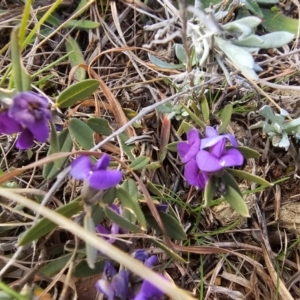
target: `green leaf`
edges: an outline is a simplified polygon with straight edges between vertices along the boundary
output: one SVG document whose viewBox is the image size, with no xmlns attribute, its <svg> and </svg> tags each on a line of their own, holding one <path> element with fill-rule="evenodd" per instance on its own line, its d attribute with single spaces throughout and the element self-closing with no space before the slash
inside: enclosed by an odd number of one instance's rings
<svg viewBox="0 0 300 300">
<path fill-rule="evenodd" d="M 102 199 L 102 202 L 108 205 L 111 205 L 115 199 L 117 194 L 117 189 L 115 187 L 111 187 L 113 188 L 108 189 L 104 195 Z"/>
<path fill-rule="evenodd" d="M 12 62 L 13 78 L 15 85 L 17 91 L 19 92 L 31 90 L 31 77 L 26 70 L 23 65 L 22 61 L 20 44 L 19 43 L 19 27 L 15 27 L 12 31 L 11 36 L 11 52 Z"/>
<path fill-rule="evenodd" d="M 56 228 L 57 228 L 57 224 L 53 223 L 53 222 L 46 218 L 42 218 L 33 226 L 26 231 L 25 232 L 19 241 L 19 245 L 25 245 L 46 235 Z M 83 206 L 80 197 L 77 198 L 71 202 L 63 206 L 56 209 L 55 212 L 59 214 L 68 218 L 72 217 L 75 214 L 82 210 Z"/>
<path fill-rule="evenodd" d="M 298 31 L 299 21 L 296 19 L 291 18 L 286 16 L 282 13 L 280 11 L 276 11 L 274 12 L 269 9 L 261 9 L 262 11 L 263 17 L 263 21 L 262 25 L 266 30 L 270 32 L 279 31 L 287 31 L 291 33 L 296 35 Z"/>
<path fill-rule="evenodd" d="M 129 178 L 125 180 L 124 181 L 121 186 L 129 193 L 134 201 L 138 201 L 138 190 L 136 182 L 133 179 Z"/>
<path fill-rule="evenodd" d="M 85 61 L 81 50 L 76 40 L 74 39 L 70 36 L 68 36 L 65 43 L 66 43 L 66 48 L 67 52 L 69 55 L 69 60 L 72 68 L 77 66 L 81 64 L 85 64 Z M 77 81 L 81 82 L 82 81 L 86 78 L 86 71 L 82 68 L 77 68 L 74 73 L 74 77 Z M 71 105 L 67 105 L 67 107 L 70 106 L 75 103 L 74 101 Z M 98 88 L 98 84 L 97 86 L 96 90 Z M 87 95 L 88 97 L 91 93 Z M 81 100 L 83 99 L 78 99 Z"/>
<path fill-rule="evenodd" d="M 93 130 L 84 122 L 78 119 L 71 119 L 69 122 L 69 130 L 71 135 L 78 143 L 83 149 L 88 150 L 94 147 L 93 134 Z"/>
<path fill-rule="evenodd" d="M 147 188 L 149 191 L 150 192 L 155 195 L 161 198 L 163 197 L 163 195 L 159 189 L 154 184 L 148 180 L 147 181 Z"/>
<path fill-rule="evenodd" d="M 53 123 L 54 122 L 50 122 L 51 133 L 50 136 L 50 145 L 51 153 L 55 153 L 59 152 L 60 148 L 58 136 L 55 126 Z"/>
<path fill-rule="evenodd" d="M 243 155 L 246 159 L 255 158 L 259 158 L 261 156 L 260 153 L 255 150 L 252 149 L 247 147 L 242 146 L 238 146 L 237 148 Z M 234 148 L 232 147 L 227 147 L 230 148 Z"/>
<path fill-rule="evenodd" d="M 144 215 L 141 209 L 137 198 L 132 197 L 131 193 L 130 195 L 130 190 L 128 191 L 126 190 L 122 187 L 118 187 L 117 190 L 117 197 L 122 204 L 124 210 L 126 209 L 130 211 L 135 215 L 142 227 L 142 229 L 146 229 L 146 220 Z"/>
<path fill-rule="evenodd" d="M 74 84 L 70 86 L 66 89 L 58 96 L 57 101 L 57 105 L 61 108 L 65 108 L 73 106 L 73 105 L 79 101 L 83 101 L 87 98 L 97 90 L 99 86 L 99 82 L 96 80 L 92 79 L 88 79 Z"/>
<path fill-rule="evenodd" d="M 263 14 L 259 6 L 255 1 L 251 0 L 242 0 L 241 3 L 242 4 L 244 4 L 247 9 L 253 13 L 253 14 L 262 18 L 263 16 Z"/>
<path fill-rule="evenodd" d="M 149 163 L 150 159 L 149 157 L 143 156 L 139 156 L 138 158 L 134 159 L 130 165 L 128 166 L 133 170 L 137 170 L 142 169 Z"/>
<path fill-rule="evenodd" d="M 249 217 L 249 211 L 247 206 L 243 198 L 239 188 L 238 185 L 234 179 L 229 173 L 225 171 L 223 174 L 222 179 L 226 186 L 226 191 L 223 195 L 224 198 L 235 211 L 241 215 L 245 217 Z"/>
<path fill-rule="evenodd" d="M 95 29 L 99 27 L 100 25 L 100 23 L 89 20 L 70 20 L 65 24 L 64 28 L 72 28 L 85 29 L 89 30 L 90 29 Z"/>
<path fill-rule="evenodd" d="M 177 240 L 186 240 L 187 238 L 186 234 L 183 229 L 180 223 L 173 217 L 166 213 L 158 211 L 160 212 L 158 212 L 165 227 L 167 235 L 171 238 Z M 159 226 L 154 217 L 150 214 L 145 215 L 148 225 L 160 233 L 162 233 L 162 232 Z"/>
<path fill-rule="evenodd" d="M 43 169 L 43 177 L 46 179 L 51 179 L 57 175 L 61 170 L 65 163 L 68 159 L 68 157 L 65 157 L 58 159 L 54 162 L 49 163 L 44 166 Z M 60 133 L 58 137 L 59 149 L 60 152 L 70 152 L 73 146 L 73 143 L 68 129 L 66 128 Z M 50 148 L 48 152 L 48 155 L 55 153 L 50 143 Z"/>
<path fill-rule="evenodd" d="M 248 181 L 257 183 L 261 185 L 261 186 L 265 186 L 267 187 L 272 186 L 274 185 L 264 179 L 260 177 L 247 172 L 241 170 L 231 169 L 228 168 L 227 171 L 229 173 L 232 175 Z"/>
<path fill-rule="evenodd" d="M 158 161 L 154 161 L 156 162 L 152 162 L 149 164 L 145 165 L 144 169 L 150 170 L 154 170 L 159 168 L 161 167 L 161 163 Z"/>
<path fill-rule="evenodd" d="M 120 145 L 122 149 L 126 154 L 131 162 L 135 160 L 134 154 L 133 156 L 132 152 L 135 147 L 132 145 L 127 145 L 126 142 L 129 139 L 127 135 L 123 133 L 119 135 L 119 137 Z"/>
<path fill-rule="evenodd" d="M 179 127 L 177 131 L 177 133 L 180 137 L 183 133 L 187 133 L 189 130 L 194 128 L 195 127 L 191 124 L 184 121 L 183 120 Z M 173 144 L 175 143 L 170 143 Z M 177 152 L 177 147 L 176 150 Z M 177 141 L 176 143 L 178 143 Z"/>
<path fill-rule="evenodd" d="M 166 147 L 169 151 L 176 152 L 177 152 L 177 146 L 179 142 L 177 141 L 178 142 L 173 142 L 168 144 Z"/>
<path fill-rule="evenodd" d="M 109 136 L 112 132 L 112 130 L 107 120 L 103 118 L 89 118 L 87 122 L 88 126 L 95 132 L 102 135 Z"/>
<path fill-rule="evenodd" d="M 203 94 L 200 100 L 201 111 L 203 116 L 204 121 L 208 124 L 209 122 L 210 111 L 207 99 L 205 95 Z"/>
<path fill-rule="evenodd" d="M 51 277 L 55 275 L 61 271 L 66 265 L 69 262 L 72 255 L 73 254 L 68 254 L 53 260 L 42 267 L 39 271 L 42 274 L 46 276 Z"/>
<path fill-rule="evenodd" d="M 182 106 L 187 112 L 193 121 L 197 123 L 201 128 L 205 129 L 206 127 L 205 123 L 201 120 L 200 119 L 197 115 L 192 112 L 186 105 L 182 104 L 181 104 Z"/>
<path fill-rule="evenodd" d="M 186 53 L 184 48 L 182 44 L 175 43 L 174 48 L 175 46 L 175 52 L 176 56 L 181 63 L 186 64 L 187 60 Z"/>
<path fill-rule="evenodd" d="M 150 239 L 151 243 L 152 243 L 172 257 L 174 259 L 185 264 L 188 264 L 188 262 L 179 255 L 172 250 L 164 244 L 155 239 Z"/>
<path fill-rule="evenodd" d="M 77 278 L 84 278 L 93 276 L 99 274 L 101 274 L 103 271 L 105 263 L 106 260 L 102 260 L 95 263 L 94 268 L 95 269 L 90 269 L 86 261 L 85 260 L 81 260 L 75 267 L 72 275 Z"/>
<path fill-rule="evenodd" d="M 205 186 L 204 193 L 204 207 L 210 207 L 213 199 L 215 195 L 216 189 L 216 181 L 214 176 L 211 176 Z"/>
<path fill-rule="evenodd" d="M 89 244 L 87 242 L 86 244 L 86 250 L 87 262 L 90 268 L 93 269 L 94 269 L 97 256 L 97 249 Z M 84 218 L 84 226 L 85 230 L 94 234 L 95 234 L 96 230 L 95 229 L 95 224 L 92 218 L 92 217 L 87 214 L 86 214 Z"/>
<path fill-rule="evenodd" d="M 160 68 L 167 69 L 180 69 L 184 68 L 184 65 L 182 64 L 172 64 L 165 62 L 161 60 L 149 53 L 148 54 L 149 60 L 154 64 Z"/>
<path fill-rule="evenodd" d="M 220 117 L 221 121 L 221 125 L 219 126 L 219 130 L 218 130 L 220 134 L 224 132 L 225 131 L 227 127 L 230 122 L 233 110 L 233 108 L 232 104 L 227 104 L 222 111 Z"/>
<path fill-rule="evenodd" d="M 106 215 L 112 222 L 117 224 L 118 225 L 122 228 L 133 232 L 135 233 L 139 233 L 143 231 L 139 228 L 139 227 L 132 223 L 127 220 L 112 210 L 110 207 L 106 206 L 104 207 L 104 211 Z"/>
</svg>

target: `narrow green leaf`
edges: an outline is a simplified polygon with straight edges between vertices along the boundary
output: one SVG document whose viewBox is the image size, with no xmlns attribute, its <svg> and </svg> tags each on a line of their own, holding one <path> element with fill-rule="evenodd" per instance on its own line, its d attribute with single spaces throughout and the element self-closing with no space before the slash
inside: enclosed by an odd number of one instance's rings
<svg viewBox="0 0 300 300">
<path fill-rule="evenodd" d="M 150 239 L 151 242 L 159 248 L 161 249 L 168 254 L 174 259 L 185 264 L 188 264 L 188 262 L 179 255 L 172 250 L 164 244 L 155 239 Z"/>
<path fill-rule="evenodd" d="M 11 37 L 11 52 L 12 62 L 13 78 L 15 85 L 17 91 L 19 92 L 31 90 L 31 78 L 30 76 L 25 69 L 22 62 L 21 51 L 19 41 L 19 29 L 20 28 L 16 27 L 12 30 Z"/>
<path fill-rule="evenodd" d="M 119 137 L 120 145 L 122 149 L 126 154 L 131 162 L 135 160 L 134 154 L 133 156 L 132 152 L 135 147 L 132 145 L 127 145 L 126 142 L 129 138 L 126 134 L 123 133 L 119 135 Z"/>
<path fill-rule="evenodd" d="M 57 101 L 57 105 L 61 108 L 65 108 L 73 106 L 73 105 L 79 101 L 83 101 L 87 98 L 97 90 L 99 86 L 99 82 L 96 80 L 92 79 L 88 79 L 74 84 L 70 86 L 66 89 L 58 96 Z"/>
<path fill-rule="evenodd" d="M 75 67 L 81 64 L 85 64 L 85 61 L 81 50 L 79 45 L 78 45 L 77 41 L 70 36 L 68 36 L 65 43 L 66 45 L 66 49 L 69 55 L 69 60 L 72 67 Z M 86 77 L 86 71 L 82 68 L 78 68 L 75 70 L 74 77 L 79 82 L 83 81 Z"/>
<path fill-rule="evenodd" d="M 239 178 L 244 179 L 248 181 L 257 183 L 261 185 L 262 186 L 267 186 L 265 187 L 273 186 L 273 184 L 260 177 L 249 173 L 241 170 L 231 169 L 228 168 L 227 171 L 228 172 L 232 175 Z"/>
<path fill-rule="evenodd" d="M 108 189 L 104 195 L 102 199 L 102 202 L 108 205 L 111 205 L 115 199 L 117 195 L 117 190 L 114 186 L 113 188 Z"/>
<path fill-rule="evenodd" d="M 59 152 L 60 148 L 58 136 L 55 126 L 51 120 L 50 125 L 51 130 L 50 139 L 50 144 L 51 154 Z"/>
<path fill-rule="evenodd" d="M 209 120 L 210 112 L 210 111 L 207 99 L 205 95 L 202 95 L 201 99 L 200 100 L 201 111 L 203 116 L 204 121 L 208 124 L 209 124 L 210 118 Z"/>
<path fill-rule="evenodd" d="M 177 152 L 177 146 L 179 142 L 177 141 L 178 142 L 173 142 L 168 144 L 166 147 L 169 151 L 173 152 Z"/>
<path fill-rule="evenodd" d="M 219 127 L 219 134 L 223 133 L 226 129 L 228 125 L 230 122 L 233 110 L 233 108 L 232 104 L 227 104 L 222 111 L 220 117 L 221 121 L 221 125 Z"/>
<path fill-rule="evenodd" d="M 118 187 L 117 190 L 117 197 L 122 204 L 124 210 L 125 209 L 126 209 L 130 211 L 135 215 L 142 227 L 142 229 L 146 229 L 146 220 L 144 215 L 141 209 L 137 197 L 135 200 L 129 192 L 122 187 Z"/>
<path fill-rule="evenodd" d="M 250 148 L 242 146 L 238 146 L 237 148 L 243 155 L 246 159 L 255 158 L 259 158 L 261 156 L 260 153 Z M 229 147 L 227 148 L 231 148 L 233 147 Z"/>
<path fill-rule="evenodd" d="M 43 166 L 43 177 L 46 179 L 51 179 L 57 175 L 61 170 L 64 165 L 68 159 L 68 157 L 65 157 L 58 159 L 54 162 L 49 163 Z M 58 137 L 59 147 L 60 150 L 56 152 L 70 152 L 73 146 L 73 143 L 68 129 L 66 128 L 60 133 Z M 50 144 L 50 148 L 48 152 L 48 155 L 55 153 Z"/>
<path fill-rule="evenodd" d="M 25 245 L 46 235 L 56 228 L 57 224 L 53 223 L 53 222 L 46 218 L 42 218 L 33 226 L 27 230 L 19 241 L 19 245 Z M 59 214 L 68 218 L 72 217 L 75 214 L 82 210 L 83 206 L 80 197 L 78 197 L 78 198 L 67 204 L 63 206 L 56 209 L 55 212 Z"/>
<path fill-rule="evenodd" d="M 72 28 L 85 29 L 89 30 L 90 29 L 95 29 L 99 27 L 100 25 L 100 23 L 89 20 L 71 20 L 70 19 L 64 27 L 65 28 Z"/>
<path fill-rule="evenodd" d="M 112 132 L 112 130 L 107 120 L 103 118 L 91 118 L 89 119 L 88 119 L 87 123 L 93 131 L 97 133 L 102 135 L 109 136 Z"/>
<path fill-rule="evenodd" d="M 216 184 L 214 176 L 211 176 L 206 184 L 204 191 L 204 207 L 210 207 L 213 199 L 215 195 L 216 189 Z"/>
<path fill-rule="evenodd" d="M 273 11 L 270 9 L 266 9 L 262 8 L 263 20 L 262 26 L 268 31 L 270 32 L 283 31 L 287 31 L 296 35 L 298 31 L 299 21 L 296 19 L 291 18 L 286 16 L 280 11 Z"/>
<path fill-rule="evenodd" d="M 191 129 L 195 127 L 191 124 L 184 121 L 183 120 L 179 127 L 177 131 L 177 133 L 180 137 L 183 133 L 186 133 Z"/>
<path fill-rule="evenodd" d="M 249 217 L 249 211 L 247 206 L 242 196 L 239 188 L 236 182 L 232 176 L 229 173 L 225 172 L 224 173 L 222 177 L 222 178 L 226 186 L 226 191 L 223 195 L 224 198 L 235 211 L 241 215 L 245 217 Z"/>
<path fill-rule="evenodd" d="M 61 271 L 70 260 L 72 254 L 68 254 L 53 260 L 42 267 L 39 271 L 42 274 L 46 276 L 51 277 L 55 275 Z"/>
<path fill-rule="evenodd" d="M 181 63 L 186 64 L 187 60 L 187 58 L 185 50 L 182 44 L 175 43 L 174 48 L 175 46 L 175 52 L 176 56 Z"/>
<path fill-rule="evenodd" d="M 181 104 L 182 106 L 187 112 L 193 121 L 197 123 L 201 128 L 205 129 L 206 127 L 205 123 L 195 114 L 185 105 L 183 104 Z"/>
<path fill-rule="evenodd" d="M 143 156 L 139 156 L 139 157 L 132 161 L 132 163 L 128 166 L 133 170 L 138 170 L 143 169 L 143 167 L 149 163 L 150 159 L 149 157 Z"/>
<path fill-rule="evenodd" d="M 147 189 L 153 194 L 157 196 L 162 198 L 163 196 L 163 195 L 159 189 L 154 184 L 148 180 L 147 181 Z"/>
<path fill-rule="evenodd" d="M 148 54 L 149 60 L 155 65 L 159 67 L 159 68 L 168 69 L 180 69 L 184 68 L 184 65 L 182 64 L 173 64 L 165 62 L 161 60 L 149 53 Z"/>
<path fill-rule="evenodd" d="M 161 167 L 161 163 L 157 161 L 155 162 L 151 162 L 151 163 L 144 166 L 144 169 L 150 170 L 154 170 L 159 168 Z"/>
<path fill-rule="evenodd" d="M 77 278 L 84 278 L 93 276 L 99 274 L 101 274 L 103 271 L 106 259 L 96 262 L 95 261 L 94 269 L 90 269 L 86 261 L 84 260 L 79 261 L 79 263 L 75 266 L 74 271 L 72 275 Z"/>
<path fill-rule="evenodd" d="M 78 143 L 83 149 L 88 150 L 94 147 L 93 135 L 93 131 L 85 122 L 78 119 L 71 119 L 69 122 L 69 130 L 71 135 Z"/>
<path fill-rule="evenodd" d="M 158 212 L 165 227 L 167 235 L 171 238 L 177 240 L 186 240 L 187 238 L 186 234 L 183 229 L 180 223 L 173 217 L 166 213 L 162 212 Z M 160 228 L 154 217 L 150 214 L 145 215 L 148 225 L 153 228 L 161 234 L 162 233 Z"/>
<path fill-rule="evenodd" d="M 134 201 L 138 201 L 138 190 L 136 182 L 133 179 L 129 178 L 125 180 L 124 181 L 121 186 L 129 193 Z"/>
<path fill-rule="evenodd" d="M 118 225 L 122 228 L 130 231 L 136 233 L 142 232 L 142 231 L 139 227 L 132 223 L 127 220 L 112 210 L 110 207 L 106 206 L 104 207 L 104 211 L 106 215 L 112 222 L 117 224 Z"/>
<path fill-rule="evenodd" d="M 86 244 L 86 252 L 87 262 L 90 268 L 93 269 L 94 269 L 97 256 L 97 249 L 89 244 L 87 242 Z M 84 218 L 84 228 L 89 232 L 94 233 L 96 232 L 94 223 L 92 217 L 87 214 L 86 214 Z"/>
<path fill-rule="evenodd" d="M 259 6 L 255 1 L 251 0 L 242 0 L 241 3 L 244 4 L 247 9 L 255 15 L 261 17 L 262 19 L 263 15 L 262 12 Z"/>
</svg>

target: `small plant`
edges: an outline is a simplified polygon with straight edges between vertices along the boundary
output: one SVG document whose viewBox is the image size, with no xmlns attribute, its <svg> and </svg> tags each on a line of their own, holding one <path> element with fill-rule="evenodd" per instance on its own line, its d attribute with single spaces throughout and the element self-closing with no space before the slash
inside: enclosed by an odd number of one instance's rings
<svg viewBox="0 0 300 300">
<path fill-rule="evenodd" d="M 272 145 L 275 147 L 285 148 L 285 150 L 288 150 L 290 143 L 289 136 L 293 136 L 295 138 L 299 140 L 300 138 L 300 117 L 292 120 L 286 120 L 288 114 L 285 110 L 281 109 L 281 114 L 274 114 L 270 106 L 264 105 L 258 112 L 258 114 L 265 118 L 265 121 L 261 121 L 251 126 L 250 125 L 250 129 L 263 128 L 263 131 L 268 135 L 272 142 Z"/>
</svg>

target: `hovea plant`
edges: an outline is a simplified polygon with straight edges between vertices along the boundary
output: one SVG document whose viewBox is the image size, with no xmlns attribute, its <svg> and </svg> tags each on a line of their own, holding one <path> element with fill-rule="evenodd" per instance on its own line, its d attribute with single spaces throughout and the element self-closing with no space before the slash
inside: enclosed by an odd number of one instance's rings
<svg viewBox="0 0 300 300">
<path fill-rule="evenodd" d="M 196 187 L 201 190 L 204 190 L 204 205 L 209 206 L 213 204 L 212 200 L 217 196 L 221 196 L 239 213 L 244 216 L 249 216 L 248 209 L 243 199 L 242 194 L 237 183 L 232 175 L 245 179 L 267 185 L 267 182 L 262 182 L 261 178 L 243 171 L 231 169 L 234 167 L 239 167 L 243 165 L 244 161 L 244 156 L 241 148 L 238 148 L 238 144 L 236 138 L 231 134 L 219 134 L 218 128 L 207 126 L 205 132 L 205 137 L 201 138 L 198 130 L 195 127 L 187 132 L 187 141 L 177 143 L 177 150 L 182 162 L 184 165 L 184 177 L 189 184 Z"/>
<path fill-rule="evenodd" d="M 274 147 L 277 147 L 288 149 L 290 145 L 289 136 L 293 136 L 295 138 L 299 140 L 300 138 L 300 117 L 292 120 L 286 120 L 288 114 L 285 110 L 281 109 L 281 114 L 275 114 L 270 106 L 264 105 L 258 112 L 258 114 L 265 118 L 265 121 L 261 121 L 249 127 L 251 128 L 249 129 L 262 128 L 271 140 Z"/>
</svg>

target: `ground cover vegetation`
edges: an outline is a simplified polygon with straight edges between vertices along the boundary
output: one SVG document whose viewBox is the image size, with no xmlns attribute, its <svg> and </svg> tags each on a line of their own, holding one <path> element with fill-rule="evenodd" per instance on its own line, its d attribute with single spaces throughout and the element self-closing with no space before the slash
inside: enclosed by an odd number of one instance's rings
<svg viewBox="0 0 300 300">
<path fill-rule="evenodd" d="M 299 237 L 300 233 L 299 166 L 300 112 L 299 107 L 299 3 L 293 0 L 187 1 L 158 0 L 154 1 L 59 0 L 17 1 L 0 1 L 0 56 L 0 154 L 0 299 L 137 299 L 296 299 L 300 297 Z"/>
</svg>

